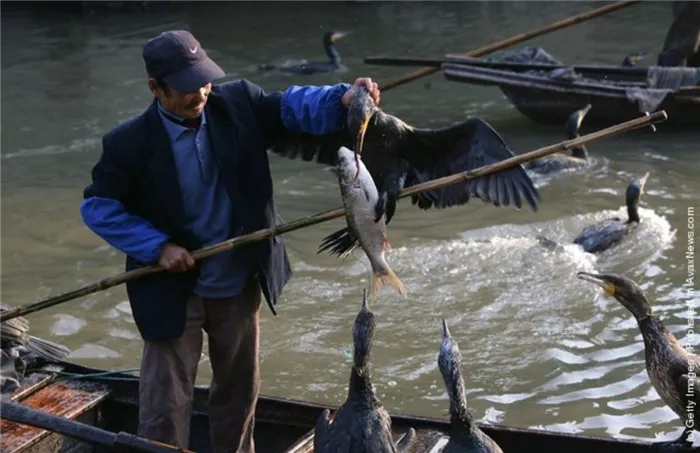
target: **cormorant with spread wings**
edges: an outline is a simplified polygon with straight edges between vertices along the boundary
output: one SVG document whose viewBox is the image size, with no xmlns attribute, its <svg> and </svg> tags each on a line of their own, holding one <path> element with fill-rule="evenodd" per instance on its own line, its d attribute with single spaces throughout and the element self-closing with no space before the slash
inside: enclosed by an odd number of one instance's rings
<svg viewBox="0 0 700 453">
<path fill-rule="evenodd" d="M 337 165 L 337 152 L 340 146 L 346 146 L 359 154 L 374 180 L 380 196 L 376 209 L 377 220 L 385 213 L 387 225 L 394 215 L 398 194 L 405 188 L 431 180 L 471 170 L 514 157 L 502 138 L 488 123 L 477 117 L 449 126 L 436 129 L 416 128 L 376 107 L 365 87 L 358 89 L 348 112 L 347 127 L 337 132 L 318 136 L 304 133 L 289 133 L 281 140 L 271 146 L 271 152 L 292 159 L 298 158 L 332 166 Z M 506 170 L 411 196 L 413 204 L 424 210 L 432 208 L 443 208 L 467 203 L 472 196 L 496 206 L 513 206 L 520 210 L 523 199 L 535 212 L 541 196 L 521 165 Z M 359 243 L 347 227 L 324 238 L 319 251 L 327 250 L 342 257 L 351 252 Z"/>
</svg>

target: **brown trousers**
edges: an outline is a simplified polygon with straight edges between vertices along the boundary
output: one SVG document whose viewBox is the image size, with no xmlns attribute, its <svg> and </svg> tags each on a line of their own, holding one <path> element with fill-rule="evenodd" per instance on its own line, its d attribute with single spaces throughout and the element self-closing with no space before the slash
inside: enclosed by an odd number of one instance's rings
<svg viewBox="0 0 700 453">
<path fill-rule="evenodd" d="M 213 375 L 209 391 L 209 416 L 212 451 L 216 453 L 254 453 L 254 417 L 260 384 L 258 355 L 259 351 L 259 312 L 261 301 L 261 292 L 257 278 L 251 278 L 242 293 L 234 298 L 210 300 L 193 295 L 188 301 L 186 326 L 183 335 L 177 340 L 158 342 L 145 342 L 141 364 L 139 398 L 139 436 L 184 448 L 188 448 L 194 383 L 202 351 L 204 329 L 207 333 L 210 359 Z"/>
</svg>

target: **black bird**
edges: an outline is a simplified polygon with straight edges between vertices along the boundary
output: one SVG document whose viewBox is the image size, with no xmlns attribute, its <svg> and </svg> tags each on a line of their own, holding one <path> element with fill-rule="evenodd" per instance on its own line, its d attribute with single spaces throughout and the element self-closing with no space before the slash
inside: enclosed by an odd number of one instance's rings
<svg viewBox="0 0 700 453">
<path fill-rule="evenodd" d="M 443 335 L 438 358 L 438 365 L 444 381 L 450 402 L 450 422 L 451 426 L 450 439 L 443 449 L 443 453 L 503 453 L 501 448 L 490 437 L 480 430 L 466 404 L 466 392 L 461 369 L 461 352 L 456 341 L 450 334 L 446 321 L 443 318 Z"/>
<path fill-rule="evenodd" d="M 571 149 L 571 154 L 558 153 L 528 162 L 525 166 L 526 169 L 541 174 L 546 174 L 572 168 L 578 168 L 587 165 L 588 153 L 585 144 Z M 591 108 L 590 103 L 580 110 L 576 110 L 569 116 L 565 125 L 568 139 L 570 140 L 579 137 L 579 129 L 586 115 Z"/>
<path fill-rule="evenodd" d="M 597 284 L 608 294 L 612 296 L 633 314 L 637 322 L 644 341 L 646 369 L 650 380 L 663 402 L 677 414 L 683 422 L 684 430 L 679 438 L 670 442 L 657 442 L 672 447 L 692 447 L 692 442 L 687 437 L 694 431 L 691 427 L 700 417 L 700 378 L 696 375 L 700 367 L 700 356 L 691 353 L 683 347 L 673 334 L 664 325 L 652 308 L 646 296 L 638 284 L 626 276 L 614 274 L 597 274 L 578 271 L 577 278 Z"/>
<path fill-rule="evenodd" d="M 362 159 L 373 178 L 380 195 L 376 210 L 377 220 L 385 212 L 387 225 L 395 213 L 398 194 L 405 188 L 434 179 L 459 173 L 514 157 L 513 153 L 498 133 L 486 122 L 477 117 L 440 129 L 416 128 L 385 112 L 375 106 L 365 87 L 358 89 L 348 112 L 347 127 L 337 132 L 320 136 L 306 134 L 288 133 L 285 138 L 271 147 L 272 152 L 288 158 L 300 157 L 304 160 L 337 166 L 337 150 L 341 145 L 354 150 Z M 496 173 L 411 196 L 412 203 L 421 209 L 442 208 L 467 203 L 472 196 L 497 206 L 513 206 L 520 210 L 523 200 L 536 212 L 540 194 L 521 165 Z M 357 246 L 359 241 L 345 228 L 325 237 L 319 252 L 328 249 L 334 254 L 344 256 Z"/>
<path fill-rule="evenodd" d="M 631 67 L 635 66 L 643 60 L 649 55 L 647 52 L 636 52 L 626 56 L 622 61 L 621 66 L 626 67 Z"/>
<path fill-rule="evenodd" d="M 648 171 L 644 176 L 631 182 L 628 186 L 626 192 L 626 201 L 628 216 L 626 221 L 616 217 L 585 227 L 578 237 L 575 238 L 573 242 L 581 246 L 586 252 L 593 253 L 601 252 L 620 242 L 626 236 L 636 228 L 641 221 L 638 212 L 638 204 L 648 178 L 649 174 Z"/>
<path fill-rule="evenodd" d="M 350 32 L 336 31 L 327 31 L 323 37 L 323 45 L 325 52 L 328 57 L 328 61 L 312 61 L 302 60 L 294 64 L 282 65 L 266 64 L 259 66 L 264 70 L 271 70 L 276 69 L 281 72 L 291 74 L 306 75 L 319 73 L 338 72 L 343 72 L 347 70 L 346 66 L 342 63 L 342 59 L 334 44 L 338 40 L 348 35 Z"/>
<path fill-rule="evenodd" d="M 355 320 L 353 327 L 354 355 L 346 402 L 336 412 L 331 423 L 329 420 L 330 410 L 324 410 L 317 420 L 314 441 L 314 453 L 334 453 L 342 451 L 348 453 L 415 453 L 418 445 L 415 429 L 410 428 L 404 436 L 395 444 L 392 437 L 391 418 L 376 395 L 371 381 L 369 363 L 371 347 L 375 328 L 374 314 L 369 310 L 365 290 L 363 296 L 362 307 Z"/>
</svg>

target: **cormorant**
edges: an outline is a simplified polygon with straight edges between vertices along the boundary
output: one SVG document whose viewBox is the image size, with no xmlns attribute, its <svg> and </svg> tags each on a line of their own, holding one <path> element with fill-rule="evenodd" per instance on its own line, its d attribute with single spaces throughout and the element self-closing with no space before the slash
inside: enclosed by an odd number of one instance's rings
<svg viewBox="0 0 700 453">
<path fill-rule="evenodd" d="M 416 128 L 376 107 L 366 88 L 362 86 L 357 92 L 347 114 L 347 127 L 337 132 L 319 136 L 289 132 L 282 141 L 271 146 L 272 152 L 288 158 L 300 157 L 304 160 L 337 166 L 337 149 L 344 145 L 359 154 L 374 180 L 380 195 L 376 210 L 377 219 L 385 212 L 387 225 L 394 214 L 398 195 L 404 188 L 435 179 L 474 169 L 510 158 L 515 156 L 497 132 L 484 120 L 476 118 L 438 129 Z M 497 206 L 514 206 L 520 210 L 523 200 L 535 211 L 540 200 L 539 192 L 521 165 L 499 172 L 411 196 L 412 203 L 421 209 L 442 208 L 467 203 L 472 196 Z M 345 228 L 325 237 L 319 251 L 330 249 L 331 253 L 343 256 L 351 252 L 358 244 L 357 239 Z"/>
<path fill-rule="evenodd" d="M 276 69 L 284 73 L 304 75 L 333 72 L 346 71 L 347 69 L 342 63 L 342 59 L 334 44 L 338 40 L 348 35 L 350 32 L 336 31 L 327 31 L 323 37 L 323 45 L 325 52 L 329 59 L 328 61 L 312 61 L 302 60 L 294 64 L 284 65 L 281 66 L 270 64 L 261 65 L 261 69 L 268 70 Z"/>
<path fill-rule="evenodd" d="M 627 67 L 631 67 L 635 66 L 649 55 L 647 52 L 636 52 L 626 56 L 623 60 L 620 66 Z"/>
<path fill-rule="evenodd" d="M 375 327 L 374 315 L 370 310 L 367 303 L 366 291 L 363 291 L 362 307 L 355 320 L 353 327 L 354 355 L 346 402 L 338 409 L 330 423 L 329 420 L 329 409 L 324 410 L 317 420 L 314 438 L 314 452 L 319 453 L 343 452 L 350 453 L 415 453 L 418 444 L 415 430 L 411 427 L 404 436 L 395 444 L 392 437 L 391 418 L 376 395 L 371 381 L 369 363 L 370 353 Z"/>
<path fill-rule="evenodd" d="M 444 381 L 450 402 L 449 408 L 451 417 L 450 422 L 451 426 L 450 439 L 443 449 L 443 453 L 503 453 L 501 448 L 487 435 L 479 429 L 466 405 L 466 393 L 461 368 L 461 353 L 457 343 L 451 336 L 445 319 L 443 319 L 443 336 L 438 357 L 438 365 Z"/>
<path fill-rule="evenodd" d="M 693 442 L 688 440 L 688 436 L 692 433 L 694 424 L 700 417 L 700 378 L 696 375 L 700 367 L 700 356 L 691 353 L 684 348 L 653 311 L 646 296 L 638 284 L 626 276 L 614 274 L 597 274 L 578 271 L 577 278 L 596 284 L 613 297 L 632 313 L 637 322 L 644 341 L 646 369 L 650 380 L 663 402 L 677 414 L 683 422 L 684 430 L 679 438 L 670 442 L 658 442 L 673 447 L 691 447 Z"/>
<path fill-rule="evenodd" d="M 546 174 L 570 168 L 578 168 L 586 165 L 588 156 L 585 144 L 571 149 L 571 154 L 557 153 L 529 162 L 525 165 L 525 169 L 541 174 Z M 568 118 L 565 126 L 567 134 L 569 140 L 579 137 L 579 129 L 586 115 L 591 108 L 591 104 L 587 104 L 586 106 L 579 110 L 574 111 Z"/>
<path fill-rule="evenodd" d="M 616 244 L 637 227 L 641 220 L 638 211 L 638 203 L 649 175 L 648 171 L 644 176 L 631 182 L 628 186 L 626 192 L 626 201 L 628 216 L 626 221 L 616 217 L 585 227 L 578 237 L 575 238 L 573 242 L 581 246 L 586 252 L 593 253 L 597 253 L 605 250 Z"/>
</svg>

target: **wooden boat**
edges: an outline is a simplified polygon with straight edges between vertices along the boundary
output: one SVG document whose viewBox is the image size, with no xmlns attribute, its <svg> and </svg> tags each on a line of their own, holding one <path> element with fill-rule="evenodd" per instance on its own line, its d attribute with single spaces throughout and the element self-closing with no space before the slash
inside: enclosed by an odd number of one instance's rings
<svg viewBox="0 0 700 453">
<path fill-rule="evenodd" d="M 524 115 L 537 123 L 563 125 L 570 114 L 588 104 L 593 105 L 585 120 L 585 125 L 609 126 L 634 119 L 647 112 L 666 110 L 669 119 L 658 128 L 689 127 L 700 125 L 700 86 L 694 85 L 675 87 L 665 87 L 658 82 L 669 78 L 670 71 L 684 72 L 688 79 L 694 79 L 693 71 L 700 73 L 699 68 L 667 68 L 652 66 L 645 68 L 626 68 L 619 66 L 594 66 L 595 70 L 581 71 L 571 68 L 581 77 L 571 80 L 553 77 L 545 71 L 523 72 L 534 65 L 524 65 L 519 69 L 500 69 L 456 62 L 445 62 L 441 67 L 446 80 L 472 84 L 498 86 L 515 108 Z"/>
<path fill-rule="evenodd" d="M 124 373 L 113 373 L 64 362 L 59 366 L 51 365 L 30 375 L 9 398 L 22 405 L 101 428 L 114 433 L 123 432 L 135 434 L 138 420 L 138 378 Z M 325 406 L 297 400 L 261 396 L 256 410 L 255 442 L 258 453 L 296 453 L 313 451 L 313 429 L 317 418 Z M 639 441 L 610 439 L 500 426 L 480 425 L 483 430 L 501 445 L 505 452 L 536 453 L 647 453 L 653 451 L 651 444 Z M 81 453 L 105 451 L 100 448 L 32 426 L 16 423 L 3 418 L 0 427 L 1 434 L 0 443 L 2 453 L 46 452 Z M 418 433 L 421 452 L 438 452 L 449 430 L 449 421 L 406 415 L 391 415 L 397 440 L 409 427 L 414 427 Z M 190 449 L 197 452 L 209 452 L 208 388 L 196 387 L 191 426 Z"/>
</svg>

